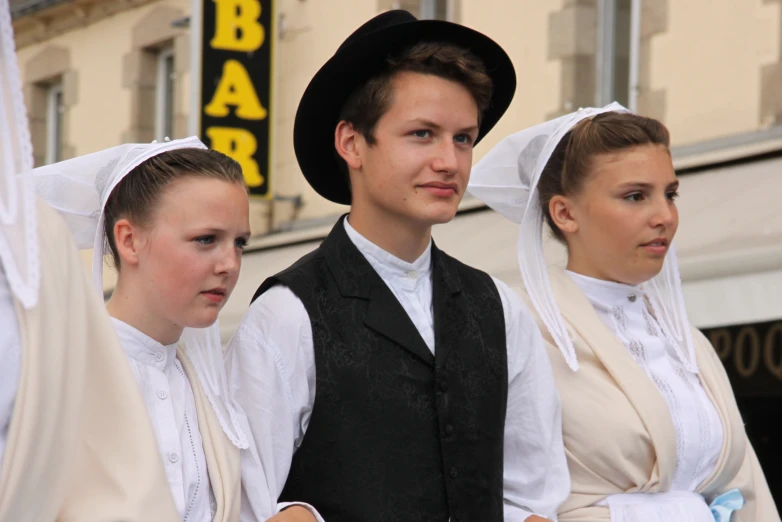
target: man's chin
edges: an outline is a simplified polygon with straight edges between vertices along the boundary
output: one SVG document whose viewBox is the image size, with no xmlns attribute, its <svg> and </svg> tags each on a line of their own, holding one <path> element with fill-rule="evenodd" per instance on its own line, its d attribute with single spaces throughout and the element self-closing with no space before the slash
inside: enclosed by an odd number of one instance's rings
<svg viewBox="0 0 782 522">
<path fill-rule="evenodd" d="M 429 206 L 425 212 L 425 220 L 431 225 L 445 224 L 453 220 L 457 213 L 458 207 L 458 202 L 448 203 L 450 204 L 441 203 Z"/>
<path fill-rule="evenodd" d="M 444 224 L 451 222 L 455 218 L 456 212 L 453 212 L 439 215 L 431 219 L 431 225 L 435 225 Z"/>
</svg>

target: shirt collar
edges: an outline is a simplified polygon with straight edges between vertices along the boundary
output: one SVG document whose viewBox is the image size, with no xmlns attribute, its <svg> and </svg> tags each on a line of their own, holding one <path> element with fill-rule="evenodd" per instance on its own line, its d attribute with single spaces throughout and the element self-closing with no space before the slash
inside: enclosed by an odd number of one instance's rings
<svg viewBox="0 0 782 522">
<path fill-rule="evenodd" d="M 176 358 L 176 350 L 178 343 L 174 343 L 169 345 L 163 345 L 134 327 L 118 319 L 111 317 L 120 342 L 127 356 L 132 359 L 145 365 L 154 367 L 159 370 L 163 371 L 172 365 Z"/>
<path fill-rule="evenodd" d="M 347 218 L 343 220 L 345 230 L 349 238 L 374 269 L 382 276 L 389 276 L 403 278 L 417 281 L 431 276 L 431 252 L 432 242 L 430 238 L 429 244 L 420 257 L 411 263 L 405 261 L 384 250 L 361 235 L 349 223 Z"/>
<path fill-rule="evenodd" d="M 630 285 L 609 281 L 597 279 L 567 270 L 564 272 L 576 283 L 592 304 L 597 309 L 611 310 L 616 306 L 631 303 L 635 303 L 641 301 L 643 293 L 639 286 Z"/>
</svg>

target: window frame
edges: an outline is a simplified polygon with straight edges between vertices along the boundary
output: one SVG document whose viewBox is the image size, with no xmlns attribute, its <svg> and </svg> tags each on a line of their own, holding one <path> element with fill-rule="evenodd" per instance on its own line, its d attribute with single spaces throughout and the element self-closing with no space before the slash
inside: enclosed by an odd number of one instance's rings
<svg viewBox="0 0 782 522">
<path fill-rule="evenodd" d="M 418 12 L 413 14 L 420 19 L 437 19 L 438 5 L 439 2 L 444 2 L 445 21 L 452 21 L 454 7 L 453 0 L 418 0 Z M 401 2 L 397 0 L 393 2 L 392 6 L 395 10 L 401 8 Z"/>
<path fill-rule="evenodd" d="M 601 107 L 615 100 L 614 86 L 616 82 L 614 66 L 616 59 L 617 44 L 616 37 L 617 0 L 599 0 L 598 5 L 596 63 L 596 77 L 595 96 L 597 106 Z M 633 111 L 637 111 L 639 88 L 640 42 L 641 24 L 641 0 L 630 0 L 629 51 L 629 62 L 627 82 L 628 92 L 627 108 Z"/>
<path fill-rule="evenodd" d="M 174 123 L 174 103 L 175 81 L 174 77 L 175 69 L 175 54 L 172 46 L 167 46 L 158 50 L 155 57 L 156 61 L 155 102 L 155 140 L 162 141 L 166 138 L 173 139 Z"/>
<path fill-rule="evenodd" d="M 45 163 L 50 164 L 62 161 L 63 137 L 63 114 L 64 110 L 63 97 L 64 93 L 63 86 L 61 81 L 56 81 L 46 86 L 46 142 Z"/>
</svg>

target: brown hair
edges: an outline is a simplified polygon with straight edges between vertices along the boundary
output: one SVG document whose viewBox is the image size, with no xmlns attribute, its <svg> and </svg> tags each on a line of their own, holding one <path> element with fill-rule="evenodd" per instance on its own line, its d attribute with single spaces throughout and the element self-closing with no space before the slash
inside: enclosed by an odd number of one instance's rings
<svg viewBox="0 0 782 522">
<path fill-rule="evenodd" d="M 397 55 L 387 58 L 385 70 L 368 79 L 355 89 L 341 109 L 339 121 L 348 121 L 372 146 L 375 142 L 374 131 L 379 120 L 387 111 L 391 104 L 393 92 L 392 81 L 396 74 L 403 72 L 412 72 L 434 76 L 460 83 L 469 91 L 477 104 L 480 120 L 482 115 L 489 106 L 493 91 L 493 83 L 482 60 L 468 50 L 452 44 L 443 42 L 422 42 L 409 47 Z M 343 168 L 343 173 L 347 176 L 348 171 L 345 162 L 337 155 Z"/>
<path fill-rule="evenodd" d="M 553 221 L 549 211 L 549 203 L 555 195 L 573 195 L 579 192 L 590 171 L 594 156 L 618 151 L 640 145 L 658 145 L 669 148 L 670 138 L 667 128 L 657 120 L 630 113 L 618 112 L 605 112 L 579 122 L 564 136 L 554 150 L 542 173 L 537 186 L 540 204 L 544 213 L 545 219 L 555 238 L 564 243 L 565 239 L 562 232 Z"/>
<path fill-rule="evenodd" d="M 149 220 L 163 191 L 170 183 L 187 176 L 217 179 L 233 183 L 244 183 L 241 166 L 237 162 L 225 155 L 213 150 L 193 148 L 184 148 L 161 153 L 143 162 L 130 171 L 111 192 L 104 209 L 104 231 L 116 269 L 120 270 L 120 261 L 114 235 L 114 226 L 119 219 L 126 218 L 142 226 Z"/>
<path fill-rule="evenodd" d="M 482 61 L 470 51 L 449 43 L 437 42 L 422 42 L 409 47 L 396 56 L 389 57 L 386 62 L 386 68 L 380 73 L 368 79 L 354 91 L 343 106 L 340 115 L 340 121 L 344 120 L 350 122 L 357 131 L 362 134 L 370 144 L 374 144 L 373 133 L 377 123 L 390 106 L 393 93 L 392 80 L 397 73 L 404 72 L 413 72 L 436 76 L 462 84 L 471 93 L 478 107 L 479 117 L 488 108 L 493 90 L 493 85 Z"/>
</svg>

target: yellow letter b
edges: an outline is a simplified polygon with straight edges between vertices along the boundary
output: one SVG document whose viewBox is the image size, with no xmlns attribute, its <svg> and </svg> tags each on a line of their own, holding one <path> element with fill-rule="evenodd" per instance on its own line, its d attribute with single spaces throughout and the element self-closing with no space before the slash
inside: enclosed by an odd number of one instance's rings
<svg viewBox="0 0 782 522">
<path fill-rule="evenodd" d="M 210 43 L 211 47 L 215 49 L 249 52 L 254 51 L 261 47 L 265 39 L 265 30 L 258 20 L 261 14 L 261 0 L 214 0 L 216 12 L 215 34 Z"/>
</svg>

